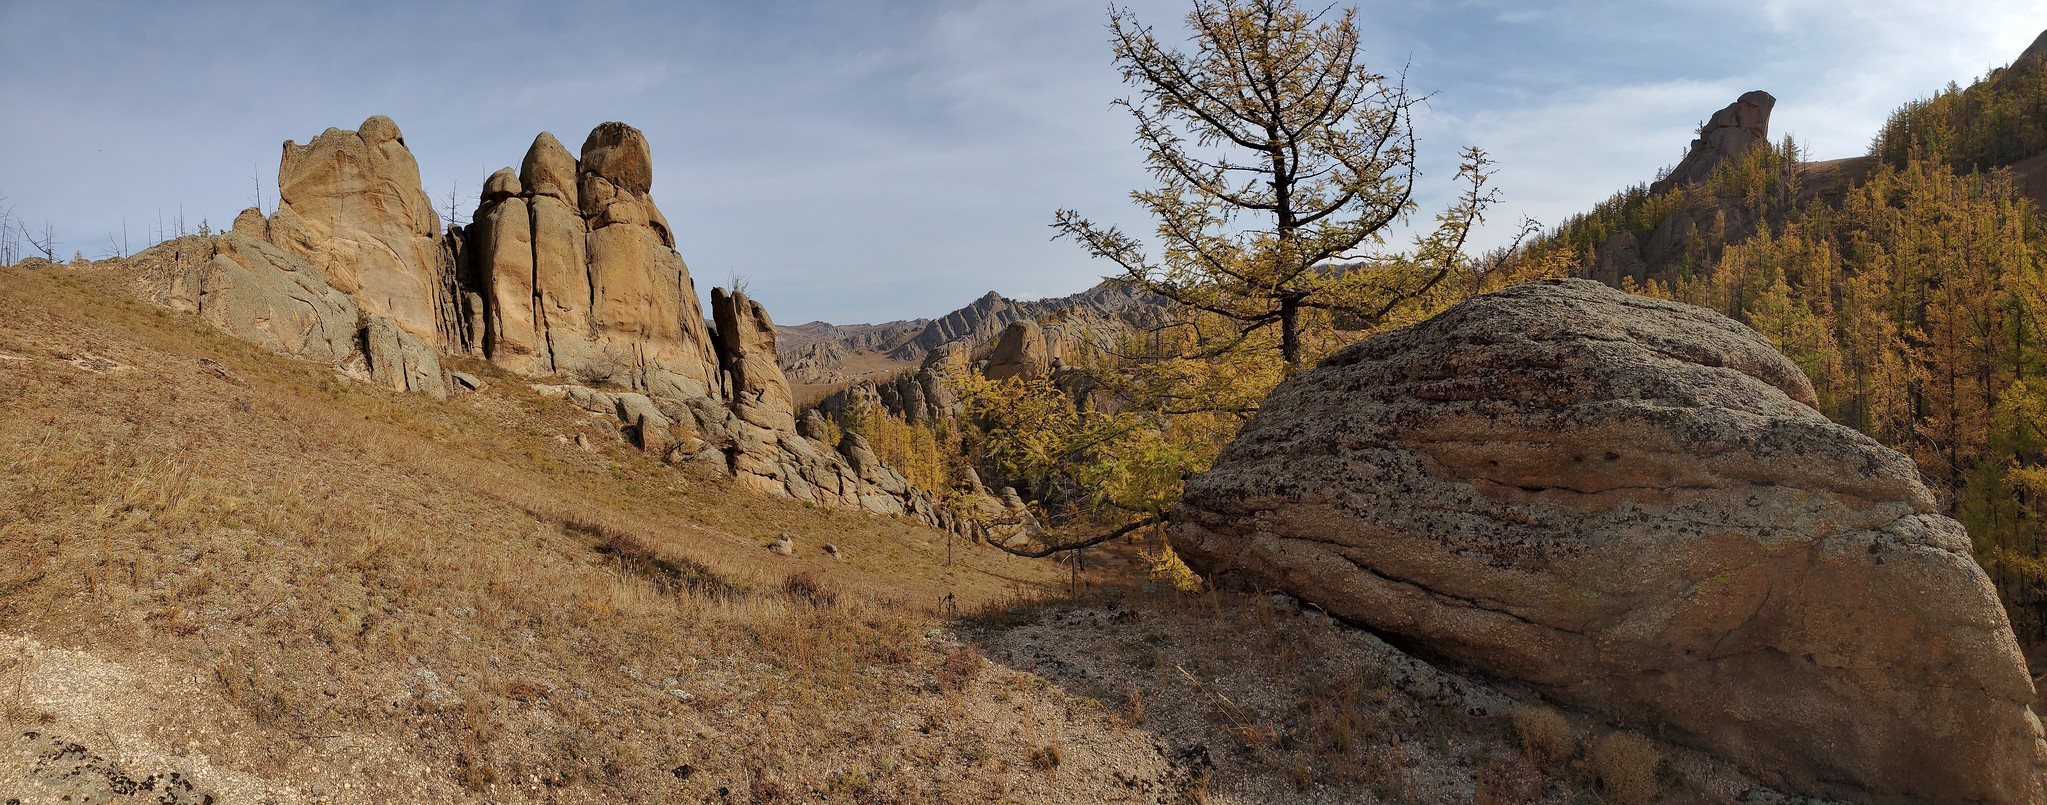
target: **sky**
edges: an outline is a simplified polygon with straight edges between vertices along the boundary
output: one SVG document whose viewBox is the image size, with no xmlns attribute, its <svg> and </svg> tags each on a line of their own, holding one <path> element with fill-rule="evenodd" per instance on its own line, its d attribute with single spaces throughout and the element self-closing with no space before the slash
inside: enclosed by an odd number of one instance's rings
<svg viewBox="0 0 2047 805">
<path fill-rule="evenodd" d="M 645 131 L 654 153 L 654 192 L 701 293 L 740 277 L 778 322 L 871 322 L 942 315 L 990 290 L 1025 299 L 1076 293 L 1114 270 L 1050 235 L 1053 212 L 1065 207 L 1140 234 L 1152 228 L 1127 195 L 1150 184 L 1127 115 L 1110 102 L 1130 94 L 1110 60 L 1106 4 L 1092 0 L 890 1 L 355 3 L 0 1 L 0 208 L 57 236 L 60 255 L 106 256 L 123 236 L 138 251 L 161 220 L 222 227 L 258 198 L 273 206 L 280 144 L 387 114 L 401 126 L 430 196 L 471 213 L 481 181 L 499 167 L 516 166 L 537 132 L 550 131 L 573 150 L 597 123 L 619 119 Z M 1892 109 L 2009 62 L 2047 27 L 2047 0 L 1630 0 L 1358 0 L 1366 64 L 1383 72 L 1405 69 L 1410 88 L 1431 95 L 1416 117 L 1423 174 L 1416 191 L 1424 218 L 1453 198 L 1457 149 L 1477 144 L 1497 159 L 1500 200 L 1477 245 L 1503 244 L 1523 215 L 1551 225 L 1678 161 L 1699 123 L 1749 89 L 1775 94 L 1772 136 L 1794 135 L 1816 159 L 1857 156 Z M 1181 39 L 1188 0 L 1132 0 L 1126 5 L 1167 39 Z"/>
</svg>

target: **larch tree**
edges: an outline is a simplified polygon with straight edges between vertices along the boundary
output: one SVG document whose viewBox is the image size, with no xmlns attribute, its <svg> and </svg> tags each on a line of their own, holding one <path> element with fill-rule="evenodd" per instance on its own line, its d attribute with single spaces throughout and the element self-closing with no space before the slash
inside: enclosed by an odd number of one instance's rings
<svg viewBox="0 0 2047 805">
<path fill-rule="evenodd" d="M 1138 240 L 1114 227 L 1098 226 L 1071 209 L 1057 212 L 1054 229 L 1122 269 L 1124 279 L 1181 305 L 1232 321 L 1242 337 L 1276 327 L 1280 352 L 1289 368 L 1303 363 L 1303 313 L 1323 311 L 1365 328 L 1378 324 L 1403 304 L 1429 295 L 1463 266 L 1463 244 L 1495 196 L 1485 188 L 1493 162 L 1478 148 L 1465 148 L 1460 171 L 1464 192 L 1409 252 L 1379 253 L 1388 234 L 1412 214 L 1417 167 L 1412 113 L 1427 98 L 1410 93 L 1403 78 L 1374 72 L 1362 64 L 1356 10 L 1304 12 L 1290 0 L 1197 0 L 1188 16 L 1191 50 L 1174 49 L 1125 9 L 1112 9 L 1110 23 L 1115 61 L 1136 95 L 1116 102 L 1135 117 L 1136 138 L 1159 185 L 1131 195 L 1155 220 L 1164 251 L 1154 258 Z"/>
</svg>

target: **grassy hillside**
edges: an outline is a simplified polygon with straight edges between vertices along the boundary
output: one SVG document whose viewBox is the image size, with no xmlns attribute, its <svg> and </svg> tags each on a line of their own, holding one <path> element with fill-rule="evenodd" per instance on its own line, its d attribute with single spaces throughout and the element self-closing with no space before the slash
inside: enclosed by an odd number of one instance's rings
<svg viewBox="0 0 2047 805">
<path fill-rule="evenodd" d="M 45 802 L 781 802 L 1355 802 L 1560 802 L 1665 788 L 1724 800 L 1746 789 L 1747 780 L 1703 756 L 1529 704 L 1276 598 L 1181 593 L 1146 580 L 1143 542 L 1095 550 L 1090 572 L 959 543 L 905 521 L 809 508 L 664 466 L 627 446 L 604 421 L 539 397 L 484 363 L 456 363 L 489 385 L 444 403 L 353 383 L 322 366 L 270 355 L 183 316 L 131 301 L 126 268 L 0 269 L 0 795 L 0 801 Z M 778 557 L 764 546 L 780 532 L 795 536 L 797 555 Z"/>
<path fill-rule="evenodd" d="M 345 801 L 459 799 L 462 791 L 650 799 L 718 788 L 877 786 L 938 796 L 992 774 L 882 776 L 959 741 L 908 730 L 946 700 L 927 688 L 954 649 L 926 637 L 942 595 L 968 610 L 1067 581 L 1059 567 L 966 549 L 946 568 L 944 536 L 900 522 L 739 495 L 719 479 L 692 477 L 637 454 L 581 414 L 537 398 L 508 377 L 448 405 L 347 383 L 323 367 L 281 359 L 210 331 L 191 319 L 128 302 L 121 273 L 5 271 L 0 292 L 0 501 L 0 616 L 16 686 L 45 684 L 52 669 L 117 667 L 143 681 L 96 692 L 74 712 L 48 713 L 15 697 L 8 719 L 112 731 L 171 756 L 200 753 L 255 780 L 306 782 Z M 761 546 L 781 531 L 799 534 L 797 557 L 775 557 Z M 843 563 L 820 550 L 825 539 L 843 548 Z"/>
</svg>

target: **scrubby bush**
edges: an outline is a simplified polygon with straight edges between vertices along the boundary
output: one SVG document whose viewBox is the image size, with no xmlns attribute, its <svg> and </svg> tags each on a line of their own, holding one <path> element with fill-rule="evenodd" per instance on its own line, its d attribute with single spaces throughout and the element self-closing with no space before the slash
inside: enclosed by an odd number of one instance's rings
<svg viewBox="0 0 2047 805">
<path fill-rule="evenodd" d="M 1539 769 L 1553 769 L 1576 752 L 1576 740 L 1567 721 L 1554 709 L 1538 706 L 1520 708 L 1513 716 L 1514 730 L 1520 746 L 1528 760 Z"/>
<path fill-rule="evenodd" d="M 1650 741 L 1639 734 L 1631 732 L 1616 732 L 1602 738 L 1592 746 L 1589 755 L 1591 768 L 1606 801 L 1620 805 L 1633 805 L 1650 802 L 1658 792 L 1656 773 L 1661 761 L 1660 755 Z"/>
</svg>

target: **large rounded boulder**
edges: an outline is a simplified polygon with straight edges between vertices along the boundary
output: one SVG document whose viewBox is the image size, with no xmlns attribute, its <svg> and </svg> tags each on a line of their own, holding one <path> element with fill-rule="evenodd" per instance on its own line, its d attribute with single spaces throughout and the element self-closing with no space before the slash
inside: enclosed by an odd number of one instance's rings
<svg viewBox="0 0 2047 805">
<path fill-rule="evenodd" d="M 1535 282 L 1474 298 L 1426 322 L 1359 342 L 1280 386 L 1208 472 L 1191 480 L 1173 519 L 1172 543 L 1191 565 L 1224 585 L 1284 591 L 1433 656 L 1527 683 L 1546 696 L 1715 752 L 1784 789 L 1861 801 L 2040 802 L 2047 757 L 2026 666 L 1995 593 L 1959 523 L 1942 516 L 1909 459 L 1817 413 L 1809 381 L 1752 329 L 1701 308 L 1624 294 L 1588 280 Z"/>
</svg>

